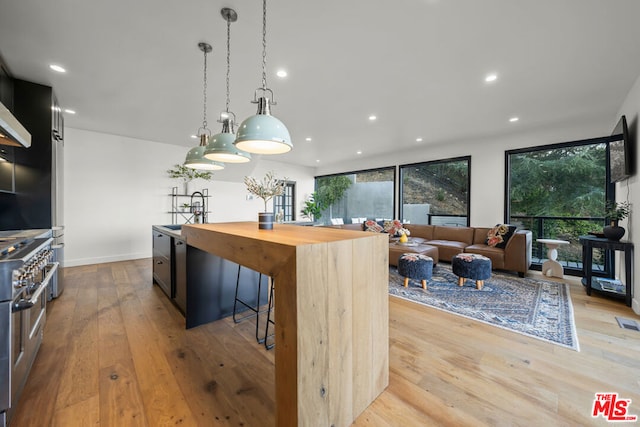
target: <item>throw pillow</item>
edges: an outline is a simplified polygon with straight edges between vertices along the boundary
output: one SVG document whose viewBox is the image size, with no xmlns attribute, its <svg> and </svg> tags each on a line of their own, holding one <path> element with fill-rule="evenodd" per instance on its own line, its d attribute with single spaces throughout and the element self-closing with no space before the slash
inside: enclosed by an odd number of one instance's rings
<svg viewBox="0 0 640 427">
<path fill-rule="evenodd" d="M 364 228 L 363 226 L 364 231 L 375 232 L 379 233 L 384 231 L 384 228 L 375 221 L 373 220 L 367 220 L 364 224 Z"/>
<path fill-rule="evenodd" d="M 402 223 L 398 220 L 385 220 L 383 224 L 383 228 L 385 232 L 386 232 L 392 236 L 396 235 L 398 230 L 399 230 L 403 227 Z"/>
<path fill-rule="evenodd" d="M 507 246 L 508 241 L 513 235 L 517 227 L 512 225 L 504 224 L 498 224 L 488 232 L 486 241 L 484 242 L 489 246 L 503 249 Z"/>
</svg>

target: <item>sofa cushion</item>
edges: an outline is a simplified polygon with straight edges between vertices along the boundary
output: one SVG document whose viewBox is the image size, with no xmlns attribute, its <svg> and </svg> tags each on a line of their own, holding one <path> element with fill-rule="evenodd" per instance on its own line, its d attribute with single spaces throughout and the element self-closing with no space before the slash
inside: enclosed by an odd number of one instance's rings
<svg viewBox="0 0 640 427">
<path fill-rule="evenodd" d="M 508 241 L 513 235 L 517 227 L 512 225 L 506 224 L 498 224 L 490 230 L 487 234 L 487 238 L 485 242 L 488 246 L 493 247 L 504 249 L 507 245 Z"/>
<path fill-rule="evenodd" d="M 386 231 L 389 235 L 394 236 L 396 235 L 398 230 L 399 230 L 403 227 L 402 223 L 398 220 L 385 220 L 383 224 L 383 229 L 385 233 Z"/>
<path fill-rule="evenodd" d="M 466 243 L 467 246 L 473 243 L 474 228 L 469 227 L 459 227 L 439 226 L 435 226 L 433 234 L 433 239 Z"/>
<path fill-rule="evenodd" d="M 374 220 L 368 220 L 364 222 L 363 226 L 363 230 L 366 231 L 373 232 L 377 232 L 379 233 L 384 231 L 384 228 Z"/>
<path fill-rule="evenodd" d="M 415 224 L 405 224 L 403 228 L 407 228 L 410 232 L 412 238 L 419 237 L 423 238 L 427 240 L 433 240 L 433 231 L 435 226 L 431 225 Z"/>
<path fill-rule="evenodd" d="M 504 250 L 499 248 L 491 247 L 485 244 L 476 244 L 465 247 L 465 253 L 470 253 L 482 255 L 492 260 L 492 268 L 496 269 L 500 269 L 504 268 L 504 262 L 505 254 Z"/>
</svg>

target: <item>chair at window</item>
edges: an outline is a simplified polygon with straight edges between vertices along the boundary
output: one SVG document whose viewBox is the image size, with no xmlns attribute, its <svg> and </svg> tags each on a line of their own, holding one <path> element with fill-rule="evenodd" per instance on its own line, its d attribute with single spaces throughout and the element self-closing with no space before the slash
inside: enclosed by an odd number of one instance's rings
<svg viewBox="0 0 640 427">
<path fill-rule="evenodd" d="M 342 218 L 331 218 L 331 221 L 332 225 L 344 225 L 344 222 Z"/>
<path fill-rule="evenodd" d="M 352 224 L 358 224 L 362 223 L 361 218 L 351 218 Z"/>
</svg>

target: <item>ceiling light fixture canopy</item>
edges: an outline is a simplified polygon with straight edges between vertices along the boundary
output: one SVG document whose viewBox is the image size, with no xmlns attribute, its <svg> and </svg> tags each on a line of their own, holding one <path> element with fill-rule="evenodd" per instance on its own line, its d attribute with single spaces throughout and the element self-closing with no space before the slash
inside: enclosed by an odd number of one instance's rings
<svg viewBox="0 0 640 427">
<path fill-rule="evenodd" d="M 226 110 L 220 116 L 219 123 L 222 123 L 222 131 L 211 138 L 204 152 L 205 159 L 230 163 L 245 163 L 251 161 L 251 155 L 235 146 L 234 144 L 236 137 L 234 132 L 235 114 L 230 111 L 230 23 L 237 21 L 237 14 L 232 8 L 223 8 L 220 15 L 227 21 L 227 63 L 226 86 Z"/>
<path fill-rule="evenodd" d="M 254 93 L 254 99 L 252 103 L 258 104 L 258 109 L 256 115 L 251 116 L 242 122 L 240 125 L 235 143 L 236 147 L 247 152 L 261 154 L 280 154 L 285 153 L 291 150 L 293 146 L 289 132 L 285 125 L 278 119 L 271 115 L 270 106 L 277 104 L 273 99 L 273 91 L 267 87 L 266 76 L 266 0 L 263 0 L 263 23 L 262 42 L 263 46 L 262 65 L 262 87 L 257 89 Z M 258 92 L 262 93 L 258 98 Z"/>
<path fill-rule="evenodd" d="M 206 118 L 207 114 L 207 54 L 212 51 L 212 47 L 209 43 L 200 42 L 197 47 L 204 53 L 203 86 L 203 126 L 199 128 L 197 133 L 200 139 L 200 145 L 192 148 L 187 154 L 183 166 L 195 169 L 212 171 L 224 169 L 224 164 L 210 160 L 204 157 L 204 152 L 208 143 L 208 140 L 211 135 L 211 131 L 207 127 L 207 122 Z"/>
</svg>

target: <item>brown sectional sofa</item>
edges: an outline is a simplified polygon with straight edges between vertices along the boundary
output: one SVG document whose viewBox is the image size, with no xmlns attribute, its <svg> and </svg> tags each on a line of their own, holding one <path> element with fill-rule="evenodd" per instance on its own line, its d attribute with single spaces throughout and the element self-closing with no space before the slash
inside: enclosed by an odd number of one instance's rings
<svg viewBox="0 0 640 427">
<path fill-rule="evenodd" d="M 517 230 L 506 244 L 505 249 L 487 246 L 485 243 L 490 227 L 456 227 L 410 224 L 406 224 L 403 226 L 410 231 L 410 238 L 424 245 L 437 248 L 438 257 L 434 262 L 442 261 L 449 262 L 456 255 L 463 252 L 480 254 L 490 258 L 492 262 L 492 268 L 496 269 L 516 272 L 523 278 L 531 265 L 532 243 L 532 233 L 528 230 Z M 389 263 L 394 266 L 397 262 L 397 247 L 390 248 Z M 331 226 L 338 228 L 344 228 L 362 230 L 362 224 L 349 224 L 340 226 Z M 407 247 L 407 251 L 412 252 L 411 247 Z"/>
</svg>

